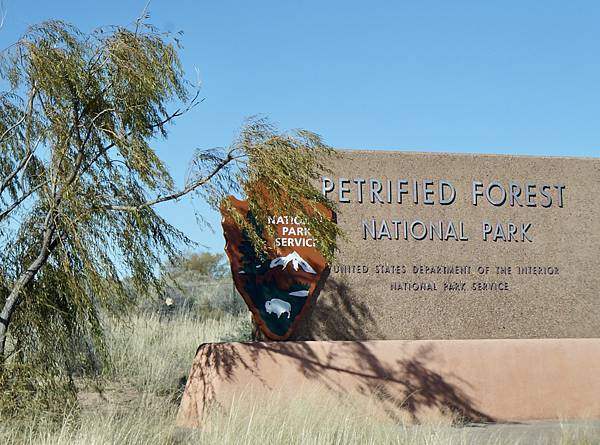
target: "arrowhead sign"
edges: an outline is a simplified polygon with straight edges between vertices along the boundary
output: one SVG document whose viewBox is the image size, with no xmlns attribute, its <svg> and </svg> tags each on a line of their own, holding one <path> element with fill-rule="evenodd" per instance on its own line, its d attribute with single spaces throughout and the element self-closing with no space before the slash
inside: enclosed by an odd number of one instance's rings
<svg viewBox="0 0 600 445">
<path fill-rule="evenodd" d="M 222 223 L 224 235 L 226 241 L 225 250 L 230 261 L 233 279 L 237 289 L 251 311 L 261 331 L 269 338 L 275 340 L 285 340 L 290 336 L 305 314 L 315 298 L 321 280 L 328 266 L 324 258 L 315 247 L 315 240 L 298 217 L 272 215 L 269 219 L 269 223 L 275 225 L 276 237 L 273 241 L 264 238 L 268 245 L 266 257 L 260 258 L 256 253 L 248 235 L 222 207 Z M 228 196 L 230 207 L 235 209 L 250 223 L 258 227 L 248 207 L 248 203 Z M 321 209 L 322 213 L 332 218 L 332 211 Z"/>
</svg>

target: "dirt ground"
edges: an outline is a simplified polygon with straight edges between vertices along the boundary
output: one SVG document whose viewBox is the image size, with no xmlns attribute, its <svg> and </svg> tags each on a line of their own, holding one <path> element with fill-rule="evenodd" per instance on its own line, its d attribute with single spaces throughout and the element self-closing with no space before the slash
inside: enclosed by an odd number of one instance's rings
<svg viewBox="0 0 600 445">
<path fill-rule="evenodd" d="M 565 443 L 564 431 L 572 432 L 571 439 L 565 444 L 600 444 L 600 420 L 585 420 L 569 421 L 548 420 L 539 421 L 504 423 L 478 424 L 470 424 L 460 427 L 447 427 L 451 435 L 461 436 L 465 434 L 468 444 L 494 443 L 503 444 L 542 445 L 549 445 Z"/>
</svg>

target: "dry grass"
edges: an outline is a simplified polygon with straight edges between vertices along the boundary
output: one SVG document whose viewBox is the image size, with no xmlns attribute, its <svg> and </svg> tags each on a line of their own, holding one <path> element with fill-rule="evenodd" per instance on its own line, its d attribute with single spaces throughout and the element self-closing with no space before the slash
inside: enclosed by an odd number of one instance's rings
<svg viewBox="0 0 600 445">
<path fill-rule="evenodd" d="M 177 391 L 188 374 L 196 349 L 201 343 L 234 340 L 248 340 L 247 332 L 251 329 L 248 316 L 244 314 L 239 316 L 227 315 L 218 319 L 199 320 L 186 315 L 178 315 L 171 317 L 148 316 L 135 318 L 127 325 L 112 322 L 108 332 L 111 360 L 115 368 L 107 372 L 105 376 L 108 380 L 129 383 L 141 391 L 167 395 Z"/>
<path fill-rule="evenodd" d="M 275 443 L 296 444 L 479 444 L 532 443 L 529 439 L 517 440 L 499 435 L 475 439 L 469 430 L 441 425 L 408 426 L 370 415 L 368 407 L 355 410 L 351 399 L 343 400 L 320 393 L 304 393 L 302 397 L 290 401 L 276 394 L 266 401 L 236 399 L 228 409 L 213 413 L 210 431 L 204 432 L 178 430 L 174 424 L 179 395 L 197 346 L 203 342 L 242 339 L 249 329 L 247 316 L 225 316 L 219 320 L 200 321 L 184 316 L 168 319 L 136 317 L 128 326 L 112 324 L 110 332 L 114 369 L 104 375 L 105 382 L 99 389 L 87 382 L 81 382 L 80 411 L 65 414 L 61 424 L 52 423 L 41 413 L 32 413 L 32 418 L 26 421 L 10 421 L 4 418 L 0 423 L 0 443 L 31 444 L 253 444 Z M 600 443 L 600 435 L 566 425 L 555 439 L 565 445 Z"/>
</svg>

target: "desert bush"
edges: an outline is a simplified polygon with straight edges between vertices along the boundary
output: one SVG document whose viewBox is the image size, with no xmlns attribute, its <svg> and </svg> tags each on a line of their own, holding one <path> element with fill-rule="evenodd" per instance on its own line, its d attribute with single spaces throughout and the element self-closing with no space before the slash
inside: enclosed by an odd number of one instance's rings
<svg viewBox="0 0 600 445">
<path fill-rule="evenodd" d="M 226 276 L 229 270 L 228 264 L 224 254 L 220 253 L 206 252 L 191 252 L 168 259 L 163 266 L 163 273 L 173 278 L 177 278 L 181 274 L 188 272 L 193 272 L 208 279 L 217 280 Z"/>
<path fill-rule="evenodd" d="M 139 299 L 132 288 L 131 294 L 137 305 L 137 312 L 150 316 L 157 315 L 161 318 L 170 318 L 182 316 L 186 318 L 195 318 L 199 320 L 210 319 L 218 319 L 228 315 L 236 315 L 248 311 L 242 298 L 236 290 L 230 275 L 217 278 L 212 278 L 191 270 L 182 272 L 174 276 L 163 274 L 161 278 L 162 282 L 161 295 L 149 289 L 149 295 Z"/>
<path fill-rule="evenodd" d="M 200 320 L 207 319 L 218 319 L 228 315 L 237 315 L 248 310 L 235 287 L 229 271 L 229 266 L 223 254 L 217 253 L 203 252 L 186 254 L 165 261 L 162 266 L 160 272 L 162 287 L 160 296 L 155 292 L 150 291 L 150 298 L 139 298 L 132 287 L 130 287 L 131 298 L 136 301 L 139 311 L 149 315 L 157 314 L 162 318 L 169 318 L 182 315 L 186 318 L 194 317 Z"/>
<path fill-rule="evenodd" d="M 228 276 L 218 279 L 211 279 L 192 271 L 188 271 L 174 278 L 165 278 L 165 299 L 153 303 L 157 306 L 146 309 L 164 314 L 174 313 L 183 314 L 201 319 L 222 317 L 227 314 L 236 315 L 247 310 L 242 298 L 236 290 L 230 277 Z M 170 307 L 165 303 L 166 298 L 171 298 Z"/>
</svg>

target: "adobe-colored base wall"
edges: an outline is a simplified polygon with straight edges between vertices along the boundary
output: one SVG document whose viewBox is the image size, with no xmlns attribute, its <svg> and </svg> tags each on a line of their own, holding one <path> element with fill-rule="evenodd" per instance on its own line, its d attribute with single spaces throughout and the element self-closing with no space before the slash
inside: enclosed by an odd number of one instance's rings
<svg viewBox="0 0 600 445">
<path fill-rule="evenodd" d="M 210 406 L 228 407 L 233 397 L 249 393 L 259 397 L 273 391 L 293 397 L 301 396 L 300 388 L 321 387 L 339 395 L 356 394 L 358 404 L 361 397 L 367 397 L 379 404 L 382 414 L 415 421 L 425 421 L 438 417 L 447 417 L 450 411 L 469 419 L 483 421 L 512 421 L 542 419 L 600 418 L 600 339 L 497 339 L 491 340 L 406 340 L 351 342 L 272 342 L 204 344 L 199 347 L 187 383 L 177 418 L 178 426 L 197 427 L 203 424 Z"/>
</svg>

